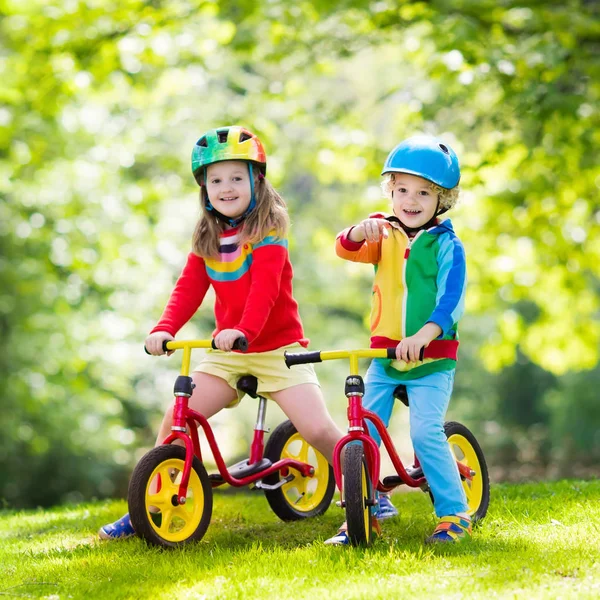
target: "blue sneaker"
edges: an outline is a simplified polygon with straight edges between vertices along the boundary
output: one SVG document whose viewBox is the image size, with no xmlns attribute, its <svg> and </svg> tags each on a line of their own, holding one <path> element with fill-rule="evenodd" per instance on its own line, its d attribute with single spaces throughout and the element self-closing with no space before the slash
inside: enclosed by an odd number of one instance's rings
<svg viewBox="0 0 600 600">
<path fill-rule="evenodd" d="M 383 521 L 383 520 L 398 516 L 398 511 L 392 503 L 388 495 L 380 494 L 378 499 L 378 503 L 375 512 L 373 513 L 375 517 L 378 521 Z"/>
<path fill-rule="evenodd" d="M 324 542 L 325 545 L 337 545 L 335 546 L 349 545 L 350 543 L 347 531 L 346 529 L 347 525 L 345 522 L 335 535 Z M 374 539 L 375 538 L 381 535 L 381 527 L 379 523 L 375 517 L 371 515 L 372 534 Z"/>
<path fill-rule="evenodd" d="M 339 530 L 336 535 L 324 541 L 324 545 L 334 545 L 338 546 L 345 545 L 349 545 L 349 538 L 346 530 Z"/>
<path fill-rule="evenodd" d="M 136 535 L 131 523 L 129 515 L 128 513 L 116 522 L 102 526 L 98 533 L 100 539 L 104 540 L 117 539 L 123 539 Z"/>
</svg>

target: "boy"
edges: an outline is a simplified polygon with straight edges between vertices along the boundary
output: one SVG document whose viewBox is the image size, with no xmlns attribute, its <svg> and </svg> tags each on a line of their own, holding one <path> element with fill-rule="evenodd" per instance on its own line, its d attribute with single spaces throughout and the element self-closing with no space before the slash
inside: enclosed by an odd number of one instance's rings
<svg viewBox="0 0 600 600">
<path fill-rule="evenodd" d="M 392 201 L 393 215 L 375 214 L 339 234 L 336 241 L 336 252 L 342 259 L 375 264 L 371 317 L 371 348 L 396 347 L 396 360 L 374 359 L 366 375 L 363 406 L 377 414 L 388 426 L 394 402 L 393 391 L 399 384 L 405 384 L 409 399 L 411 440 L 434 498 L 434 509 L 440 521 L 426 542 L 455 542 L 471 535 L 471 524 L 466 498 L 455 461 L 444 434 L 443 423 L 452 391 L 458 344 L 457 323 L 463 312 L 466 281 L 465 254 L 449 220 L 441 221 L 438 217 L 456 204 L 461 170 L 456 155 L 448 145 L 431 136 L 416 136 L 403 141 L 389 155 L 382 170 L 384 194 Z M 345 523 L 336 535 L 324 543 L 339 545 L 349 544 Z M 373 427 L 369 431 L 380 444 L 379 436 Z M 420 350 L 424 349 L 423 361 L 419 360 Z"/>
</svg>

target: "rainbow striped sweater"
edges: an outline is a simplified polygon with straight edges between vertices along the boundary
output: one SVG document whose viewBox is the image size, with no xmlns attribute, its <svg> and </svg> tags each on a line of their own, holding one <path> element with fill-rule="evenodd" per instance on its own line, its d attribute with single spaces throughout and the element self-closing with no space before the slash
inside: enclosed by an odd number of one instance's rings
<svg viewBox="0 0 600 600">
<path fill-rule="evenodd" d="M 224 232 L 220 239 L 220 252 L 218 258 L 203 258 L 193 253 L 189 254 L 186 263 L 160 319 L 152 331 L 165 331 L 174 336 L 179 330 L 194 314 L 202 302 L 210 286 L 214 288 L 216 297 L 215 308 L 216 327 L 213 336 L 223 329 L 235 328 L 243 332 L 249 341 L 249 352 L 260 352 L 273 350 L 292 343 L 298 342 L 307 347 L 308 341 L 304 336 L 297 303 L 292 294 L 292 267 L 289 259 L 287 239 L 279 239 L 272 233 L 256 244 L 241 243 L 240 228 L 234 228 Z"/>
<path fill-rule="evenodd" d="M 393 227 L 389 230 L 389 237 L 376 242 L 353 242 L 348 237 L 351 227 L 337 235 L 336 248 L 337 255 L 348 260 L 374 264 L 375 275 L 372 293 L 371 324 L 371 347 L 380 348 L 396 346 L 401 339 L 415 334 L 428 322 L 436 323 L 442 330 L 442 334 L 425 349 L 424 361 L 415 363 L 406 363 L 402 361 L 387 361 L 393 369 L 388 369 L 389 374 L 401 380 L 422 376 L 439 371 L 454 368 L 457 357 L 458 341 L 457 324 L 464 310 L 466 282 L 466 265 L 464 247 L 454 232 L 450 219 L 439 222 L 429 229 L 420 231 L 411 240 L 394 217 L 378 213 L 369 216 L 389 219 Z"/>
</svg>

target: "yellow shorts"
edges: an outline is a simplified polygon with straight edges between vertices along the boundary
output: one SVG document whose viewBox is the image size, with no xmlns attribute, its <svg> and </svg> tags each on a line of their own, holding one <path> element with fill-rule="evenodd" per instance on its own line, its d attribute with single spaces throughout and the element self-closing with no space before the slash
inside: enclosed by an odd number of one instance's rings
<svg viewBox="0 0 600 600">
<path fill-rule="evenodd" d="M 236 406 L 245 394 L 236 389 L 236 383 L 242 375 L 253 375 L 258 379 L 257 392 L 266 397 L 270 397 L 269 393 L 279 391 L 299 384 L 310 383 L 319 384 L 314 368 L 312 364 L 298 365 L 288 369 L 284 360 L 284 351 L 298 352 L 305 349 L 298 343 L 294 343 L 271 351 L 245 354 L 233 352 L 224 352 L 216 350 L 208 350 L 204 358 L 198 366 L 194 368 L 194 372 L 204 372 L 222 378 L 238 393 L 238 399 L 230 404 L 228 408 Z"/>
</svg>

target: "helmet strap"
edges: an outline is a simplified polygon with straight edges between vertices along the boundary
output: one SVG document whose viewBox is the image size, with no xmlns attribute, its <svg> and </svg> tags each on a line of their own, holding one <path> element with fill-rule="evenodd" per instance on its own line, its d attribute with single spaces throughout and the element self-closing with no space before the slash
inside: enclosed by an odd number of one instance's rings
<svg viewBox="0 0 600 600">
<path fill-rule="evenodd" d="M 250 181 L 251 199 L 248 207 L 244 213 L 238 217 L 234 218 L 231 218 L 217 211 L 210 201 L 207 190 L 206 191 L 205 207 L 210 212 L 219 220 L 232 227 L 237 227 L 243 222 L 256 206 L 255 186 L 254 185 L 253 167 L 251 162 L 248 162 L 248 165 Z M 206 186 L 207 176 L 207 170 L 205 166 L 203 178 Z"/>
</svg>

